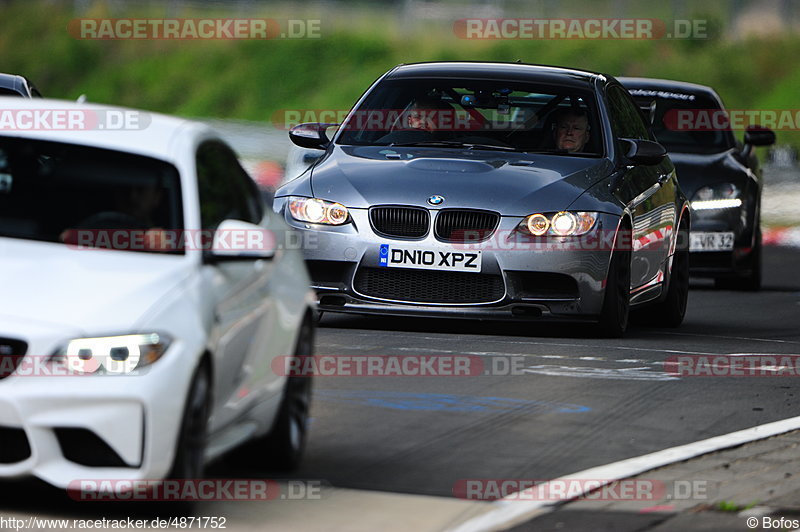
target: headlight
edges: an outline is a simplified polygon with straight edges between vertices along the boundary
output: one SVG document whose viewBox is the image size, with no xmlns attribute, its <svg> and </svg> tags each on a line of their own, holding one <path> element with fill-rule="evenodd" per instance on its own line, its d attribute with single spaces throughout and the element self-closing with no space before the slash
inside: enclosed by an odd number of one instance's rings
<svg viewBox="0 0 800 532">
<path fill-rule="evenodd" d="M 570 212 L 562 211 L 555 213 L 538 213 L 527 216 L 519 225 L 518 228 L 521 232 L 535 236 L 580 236 L 590 231 L 594 227 L 599 213 L 591 212 Z"/>
<path fill-rule="evenodd" d="M 156 333 L 117 336 L 73 339 L 69 341 L 66 346 L 56 352 L 50 359 L 51 363 L 66 365 L 69 370 L 82 374 L 98 373 L 103 374 L 126 374 L 151 364 L 160 359 L 171 343 L 171 339 L 165 335 Z"/>
<path fill-rule="evenodd" d="M 300 221 L 319 224 L 334 225 L 341 225 L 349 222 L 349 214 L 347 208 L 342 204 L 315 198 L 289 197 L 289 210 L 293 218 Z"/>
<path fill-rule="evenodd" d="M 703 187 L 696 192 L 692 200 L 691 205 L 694 210 L 704 210 L 717 209 L 736 208 L 741 207 L 742 203 L 740 196 L 740 191 L 738 187 L 731 183 L 722 183 Z"/>
</svg>

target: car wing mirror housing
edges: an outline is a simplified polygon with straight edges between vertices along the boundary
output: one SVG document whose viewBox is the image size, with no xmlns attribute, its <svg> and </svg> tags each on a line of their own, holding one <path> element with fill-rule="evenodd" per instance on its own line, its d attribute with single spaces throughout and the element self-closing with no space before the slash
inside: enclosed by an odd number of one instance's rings
<svg viewBox="0 0 800 532">
<path fill-rule="evenodd" d="M 654 141 L 638 139 L 620 139 L 629 147 L 625 154 L 626 158 L 637 165 L 655 165 L 660 163 L 665 157 L 667 152 L 663 145 Z"/>
<path fill-rule="evenodd" d="M 303 123 L 292 127 L 289 132 L 289 137 L 292 142 L 297 145 L 304 148 L 325 150 L 331 144 L 326 134 L 327 128 L 339 125 L 331 123 Z"/>
<path fill-rule="evenodd" d="M 776 140 L 775 132 L 768 128 L 763 126 L 751 125 L 746 128 L 744 139 L 745 145 L 758 146 L 766 146 L 774 144 Z"/>
<path fill-rule="evenodd" d="M 248 260 L 268 260 L 274 257 L 277 247 L 277 242 L 274 232 L 259 225 L 235 219 L 225 219 L 213 232 L 213 236 L 210 240 L 210 249 L 203 249 L 203 262 L 211 264 L 221 262 Z"/>
</svg>

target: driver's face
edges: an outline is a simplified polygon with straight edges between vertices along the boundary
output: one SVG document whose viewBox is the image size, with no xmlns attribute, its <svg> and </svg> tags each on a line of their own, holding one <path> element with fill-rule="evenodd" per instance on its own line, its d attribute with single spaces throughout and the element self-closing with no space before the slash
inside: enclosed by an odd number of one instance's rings
<svg viewBox="0 0 800 532">
<path fill-rule="evenodd" d="M 408 122 L 408 126 L 413 129 L 417 129 L 431 131 L 434 129 L 433 118 L 430 116 L 433 111 L 424 109 L 414 108 L 409 111 L 407 116 Z"/>
<path fill-rule="evenodd" d="M 589 138 L 588 125 L 588 119 L 584 116 L 565 115 L 557 123 L 555 135 L 557 148 L 565 150 L 569 152 L 577 152 L 582 150 Z"/>
</svg>

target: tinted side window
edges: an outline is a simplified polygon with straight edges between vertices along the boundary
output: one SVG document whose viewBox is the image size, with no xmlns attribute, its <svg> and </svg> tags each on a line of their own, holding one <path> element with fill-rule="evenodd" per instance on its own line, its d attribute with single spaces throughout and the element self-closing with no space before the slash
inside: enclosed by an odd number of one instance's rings
<svg viewBox="0 0 800 532">
<path fill-rule="evenodd" d="M 612 126 L 616 137 L 621 138 L 628 138 L 646 140 L 650 138 L 647 128 L 638 109 L 632 99 L 626 91 L 616 86 L 614 86 L 608 89 L 608 100 Z"/>
<path fill-rule="evenodd" d="M 224 144 L 214 141 L 208 141 L 198 148 L 196 165 L 201 213 L 201 224 L 203 229 L 215 229 L 224 219 L 235 219 L 258 224 L 263 216 L 263 207 L 255 185 L 239 163 L 234 153 Z"/>
</svg>

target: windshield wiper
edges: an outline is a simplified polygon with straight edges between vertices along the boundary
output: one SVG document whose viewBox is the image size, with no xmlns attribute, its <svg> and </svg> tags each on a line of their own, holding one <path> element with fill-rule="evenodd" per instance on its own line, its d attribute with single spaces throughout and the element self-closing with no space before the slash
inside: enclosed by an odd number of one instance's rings
<svg viewBox="0 0 800 532">
<path fill-rule="evenodd" d="M 599 155 L 597 153 L 587 152 L 571 152 L 565 149 L 560 149 L 552 148 L 554 149 L 532 150 L 526 150 L 525 149 L 526 153 L 543 154 L 549 154 L 569 156 L 582 157 L 596 157 Z"/>
<path fill-rule="evenodd" d="M 392 143 L 387 146 L 394 147 L 413 147 L 417 146 L 426 147 L 430 146 L 455 147 L 461 147 L 471 149 L 481 149 L 507 151 L 521 151 L 516 148 L 509 146 L 504 146 L 485 144 L 469 143 L 465 143 L 457 141 L 420 141 L 418 142 Z"/>
</svg>

